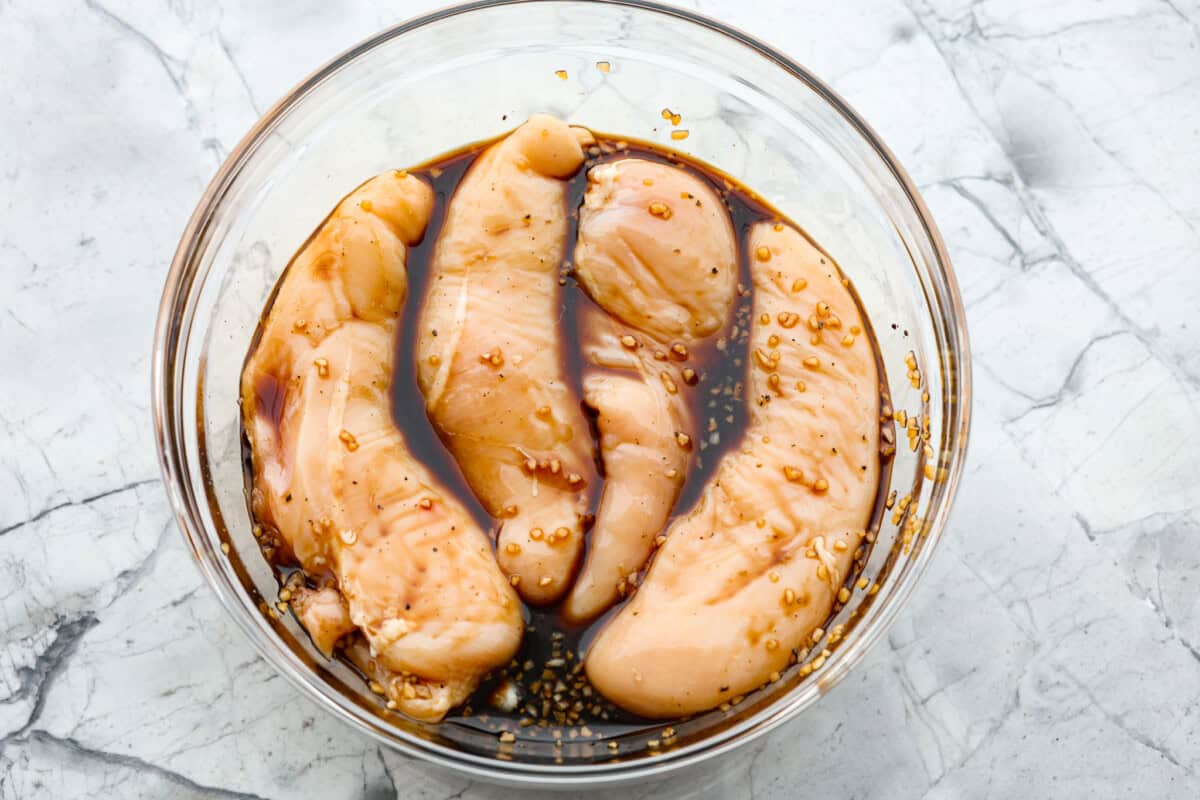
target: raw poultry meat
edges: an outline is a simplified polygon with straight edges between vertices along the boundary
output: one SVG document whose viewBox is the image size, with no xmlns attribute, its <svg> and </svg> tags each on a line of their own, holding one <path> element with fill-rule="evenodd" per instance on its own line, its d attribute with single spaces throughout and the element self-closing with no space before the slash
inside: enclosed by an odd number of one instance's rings
<svg viewBox="0 0 1200 800">
<path fill-rule="evenodd" d="M 761 685 L 786 668 L 792 650 L 803 646 L 832 609 L 867 524 L 876 494 L 879 465 L 879 384 L 874 354 L 855 303 L 834 264 L 796 230 L 783 224 L 757 223 L 747 239 L 755 295 L 748 386 L 751 418 L 740 447 L 727 453 L 694 508 L 670 526 L 633 598 L 598 634 L 586 656 L 587 677 L 602 694 L 625 709 L 651 718 L 675 717 L 709 709 Z"/>
<path fill-rule="evenodd" d="M 595 411 L 605 480 L 585 562 L 563 608 L 564 617 L 577 622 L 594 618 L 625 594 L 628 578 L 641 569 L 675 504 L 687 472 L 696 426 L 684 396 L 697 384 L 699 366 L 692 357 L 698 344 L 726 327 L 733 303 L 737 276 L 737 252 L 730 217 L 718 196 L 699 178 L 675 166 L 639 158 L 627 158 L 592 167 L 580 217 L 575 263 L 577 279 L 604 313 L 589 308 L 580 318 L 580 336 L 586 364 L 583 379 L 584 399 Z"/>
<path fill-rule="evenodd" d="M 293 607 L 320 649 L 329 654 L 341 637 L 358 630 L 393 707 L 421 720 L 436 721 L 466 698 L 485 673 L 512 658 L 524 633 L 520 602 L 497 565 L 487 535 L 411 454 L 392 418 L 390 396 L 398 319 L 408 288 L 406 261 L 408 248 L 422 237 L 434 203 L 430 186 L 413 176 L 393 171 L 370 180 L 342 201 L 288 268 L 242 375 L 243 415 L 253 454 L 253 511 L 257 520 L 278 534 L 317 588 L 296 587 Z"/>
<path fill-rule="evenodd" d="M 591 134 L 544 115 L 536 115 L 486 151 L 472 165 L 452 197 L 433 258 L 429 291 L 418 327 L 418 377 L 428 413 L 485 509 L 501 522 L 496 556 L 526 601 L 540 605 L 556 601 L 569 587 L 583 543 L 590 491 L 597 484 L 591 434 L 578 398 L 566 379 L 561 324 L 561 273 L 568 229 L 565 180 L 583 164 L 582 142 L 591 141 Z"/>
</svg>

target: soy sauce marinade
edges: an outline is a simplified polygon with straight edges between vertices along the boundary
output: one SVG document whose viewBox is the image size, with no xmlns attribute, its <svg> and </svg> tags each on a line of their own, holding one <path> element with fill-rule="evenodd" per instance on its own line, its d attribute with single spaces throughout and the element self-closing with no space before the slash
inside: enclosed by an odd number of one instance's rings
<svg viewBox="0 0 1200 800">
<path fill-rule="evenodd" d="M 784 220 L 752 191 L 709 166 L 647 143 L 599 135 L 580 170 L 567 181 L 568 231 L 561 282 L 561 314 L 549 323 L 562 326 L 565 376 L 576 397 L 582 397 L 582 374 L 587 365 L 579 346 L 577 322 L 582 304 L 594 304 L 573 277 L 572 262 L 580 210 L 588 184 L 587 171 L 597 164 L 633 156 L 685 169 L 710 186 L 729 212 L 738 245 L 738 285 L 731 318 L 721 332 L 692 347 L 692 358 L 700 380 L 683 395 L 697 424 L 697 445 L 690 460 L 687 477 L 668 523 L 691 509 L 725 452 L 740 445 L 748 422 L 748 398 L 743 394 L 747 378 L 748 346 L 753 300 L 746 236 L 756 222 Z M 449 713 L 444 722 L 490 733 L 512 731 L 518 739 L 536 741 L 606 739 L 643 729 L 664 727 L 662 721 L 643 720 L 610 704 L 588 686 L 580 657 L 595 632 L 622 606 L 622 602 L 588 625 L 573 627 L 560 618 L 557 607 L 525 608 L 526 632 L 519 652 L 508 666 L 488 676 L 464 706 Z M 409 288 L 400 322 L 392 394 L 392 414 L 415 458 L 425 465 L 483 527 L 495 533 L 496 525 L 469 488 L 460 468 L 428 419 L 418 383 L 415 350 L 420 309 L 428 290 L 433 253 L 452 195 L 476 158 L 493 142 L 484 142 L 456 151 L 408 171 L 427 180 L 435 190 L 435 207 L 421 243 L 409 249 L 407 265 Z M 274 542 L 269 555 L 282 584 L 300 577 L 282 542 Z M 885 447 L 875 511 L 868 529 L 877 529 L 890 476 L 890 454 Z M 862 315 L 879 370 L 881 386 L 886 386 L 882 361 L 866 313 Z M 591 487 L 590 511 L 595 512 L 602 481 Z M 593 410 L 582 407 L 592 424 L 593 441 L 597 441 Z M 597 442 L 595 453 L 598 475 L 605 476 Z M 248 440 L 243 436 L 247 465 L 249 460 Z M 253 477 L 247 466 L 247 487 Z M 268 397 L 272 387 L 261 387 Z M 880 407 L 891 407 L 884 397 Z"/>
</svg>

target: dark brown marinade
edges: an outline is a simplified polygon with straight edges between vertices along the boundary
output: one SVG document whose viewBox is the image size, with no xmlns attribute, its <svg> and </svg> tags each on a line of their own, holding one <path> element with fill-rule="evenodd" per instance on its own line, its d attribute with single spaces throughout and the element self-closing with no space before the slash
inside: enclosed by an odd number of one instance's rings
<svg viewBox="0 0 1200 800">
<path fill-rule="evenodd" d="M 739 246 L 738 292 L 732 317 L 722 332 L 693 347 L 691 361 L 700 379 L 684 396 L 697 423 L 697 444 L 672 519 L 689 511 L 726 451 L 740 445 L 748 420 L 748 401 L 744 394 L 753 299 L 746 239 L 752 225 L 765 221 L 788 221 L 751 190 L 711 166 L 655 145 L 599 134 L 580 170 L 568 180 L 567 196 L 569 232 L 560 283 L 563 287 L 559 320 L 564 336 L 564 375 L 580 398 L 584 360 L 578 344 L 577 321 L 582 305 L 593 303 L 575 280 L 572 263 L 579 213 L 587 186 L 587 171 L 597 164 L 634 156 L 682 168 L 710 186 L 729 212 Z M 564 623 L 555 607 L 525 609 L 526 633 L 520 651 L 509 665 L 488 676 L 464 706 L 450 713 L 443 724 L 486 733 L 515 732 L 518 741 L 562 742 L 566 745 L 662 728 L 665 722 L 640 719 L 615 707 L 590 688 L 582 671 L 581 656 L 594 633 L 619 609 L 619 605 L 585 627 Z M 428 289 L 433 253 L 452 196 L 475 159 L 491 142 L 471 145 L 409 170 L 432 184 L 436 200 L 430 223 L 421 242 L 408 251 L 409 290 L 399 327 L 392 395 L 392 413 L 412 452 L 487 530 L 495 531 L 495 523 L 469 489 L 461 471 L 428 418 L 416 378 L 416 328 Z M 891 410 L 884 367 L 870 322 L 851 283 L 846 285 L 859 308 L 878 366 L 881 388 L 881 418 Z M 868 531 L 880 529 L 894 448 L 881 449 L 880 486 Z M 295 564 L 273 558 L 280 581 L 297 580 Z M 280 402 L 276 386 L 260 386 L 260 400 L 273 407 Z M 519 699 L 513 711 L 496 708 L 497 697 L 515 691 Z M 252 476 L 248 442 L 243 434 L 248 492 Z M 585 416 L 594 424 L 595 413 L 584 405 Z M 881 426 L 892 430 L 890 416 Z M 856 571 L 846 579 L 849 586 L 857 576 Z M 597 468 L 603 477 L 597 446 Z"/>
</svg>

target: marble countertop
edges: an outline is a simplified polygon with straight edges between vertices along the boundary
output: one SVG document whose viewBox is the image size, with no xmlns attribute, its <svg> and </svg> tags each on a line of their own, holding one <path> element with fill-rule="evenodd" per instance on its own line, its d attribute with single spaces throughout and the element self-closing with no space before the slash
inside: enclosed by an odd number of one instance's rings
<svg viewBox="0 0 1200 800">
<path fill-rule="evenodd" d="M 834 85 L 874 125 L 920 184 L 952 253 L 968 310 L 976 376 L 972 452 L 948 535 L 924 584 L 888 636 L 857 671 L 812 711 L 729 758 L 715 784 L 678 776 L 637 796 L 820 797 L 1196 797 L 1200 792 L 1200 326 L 1200 8 L 1196 0 L 848 0 L 819 4 L 694 0 L 690 6 L 733 23 L 793 54 Z M 150 346 L 159 292 L 183 223 L 224 155 L 258 116 L 312 67 L 380 28 L 441 2 L 237 3 L 95 0 L 66 4 L 0 2 L 0 496 L 0 798 L 475 798 L 504 796 L 504 791 L 440 774 L 380 748 L 317 710 L 266 665 L 223 613 L 186 554 L 160 486 L 148 407 Z"/>
</svg>

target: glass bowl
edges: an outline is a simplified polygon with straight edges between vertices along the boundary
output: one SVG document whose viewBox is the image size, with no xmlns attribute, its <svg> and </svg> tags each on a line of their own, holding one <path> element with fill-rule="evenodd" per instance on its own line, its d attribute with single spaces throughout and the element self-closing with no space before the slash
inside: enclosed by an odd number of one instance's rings
<svg viewBox="0 0 1200 800">
<path fill-rule="evenodd" d="M 183 235 L 163 291 L 153 358 L 153 409 L 165 483 L 187 543 L 222 604 L 268 661 L 321 707 L 390 747 L 483 779 L 530 786 L 580 787 L 644 779 L 713 758 L 801 713 L 846 676 L 883 634 L 917 584 L 942 533 L 964 460 L 970 405 L 969 359 L 963 309 L 944 245 L 912 182 L 871 129 L 826 85 L 778 52 L 711 19 L 638 0 L 493 0 L 447 9 L 384 31 L 328 63 L 274 106 L 236 147 L 209 185 Z M 807 230 L 838 262 L 854 283 L 878 336 L 893 405 L 928 428 L 912 449 L 901 435 L 890 481 L 900 498 L 878 521 L 859 587 L 825 630 L 841 629 L 779 680 L 730 707 L 674 724 L 675 736 L 664 741 L 659 727 L 621 737 L 618 752 L 573 741 L 557 752 L 519 744 L 498 755 L 496 738 L 455 723 L 420 724 L 386 710 L 351 670 L 318 654 L 295 619 L 272 608 L 279 587 L 252 536 L 244 493 L 238 401 L 239 372 L 265 300 L 290 257 L 340 198 L 371 175 L 425 161 L 463 143 L 495 137 L 539 110 L 594 129 L 673 146 L 738 178 Z M 688 138 L 674 140 L 663 107 L 681 113 Z"/>
</svg>

